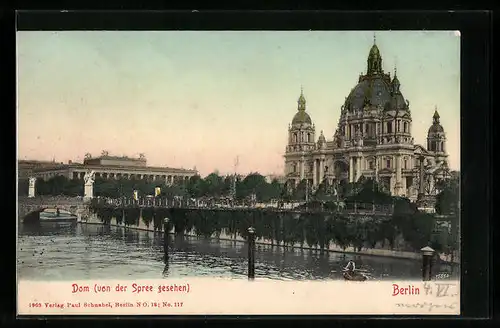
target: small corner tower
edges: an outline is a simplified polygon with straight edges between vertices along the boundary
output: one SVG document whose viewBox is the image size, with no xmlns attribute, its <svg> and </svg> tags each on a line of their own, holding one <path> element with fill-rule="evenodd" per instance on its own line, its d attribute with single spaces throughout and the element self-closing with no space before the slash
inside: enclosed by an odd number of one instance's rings
<svg viewBox="0 0 500 328">
<path fill-rule="evenodd" d="M 303 93 L 303 89 L 301 87 L 301 93 L 298 99 L 297 111 L 292 120 L 291 125 L 289 129 L 289 146 L 293 147 L 289 150 L 300 151 L 306 151 L 310 150 L 314 148 L 315 140 L 315 129 L 310 116 L 306 111 L 306 100 Z"/>
<path fill-rule="evenodd" d="M 440 123 L 440 116 L 438 112 L 436 106 L 433 118 L 433 123 L 428 130 L 427 141 L 427 150 L 435 153 L 439 153 L 446 154 L 446 138 L 445 134 L 444 129 Z"/>
<path fill-rule="evenodd" d="M 303 180 L 305 175 L 305 164 L 304 153 L 314 150 L 316 147 L 315 128 L 310 116 L 306 111 L 306 101 L 302 87 L 301 92 L 297 102 L 297 111 L 294 116 L 288 130 L 288 143 L 285 154 L 285 175 L 296 184 Z"/>
</svg>

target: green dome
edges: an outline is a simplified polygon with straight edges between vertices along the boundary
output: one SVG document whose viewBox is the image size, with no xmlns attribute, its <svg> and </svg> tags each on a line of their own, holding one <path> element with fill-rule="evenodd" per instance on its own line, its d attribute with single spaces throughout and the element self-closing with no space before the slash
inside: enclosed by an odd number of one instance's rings
<svg viewBox="0 0 500 328">
<path fill-rule="evenodd" d="M 303 110 L 299 110 L 294 116 L 292 122 L 292 124 L 312 124 L 312 121 L 308 113 L 307 113 Z"/>
</svg>

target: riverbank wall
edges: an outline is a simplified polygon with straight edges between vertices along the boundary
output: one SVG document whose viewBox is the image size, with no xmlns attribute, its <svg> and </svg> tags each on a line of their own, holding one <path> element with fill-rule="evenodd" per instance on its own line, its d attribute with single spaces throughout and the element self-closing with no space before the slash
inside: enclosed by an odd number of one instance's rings
<svg viewBox="0 0 500 328">
<path fill-rule="evenodd" d="M 394 250 L 384 249 L 375 249 L 365 248 L 359 251 L 352 247 L 343 248 L 332 243 L 323 250 L 329 252 L 343 253 L 349 255 L 355 255 L 374 256 L 405 259 L 416 260 L 420 260 L 423 258 L 421 253 Z M 152 225 L 147 226 L 141 218 L 137 226 L 127 226 L 123 223 L 118 223 L 116 218 L 112 218 L 109 225 L 115 227 L 121 227 L 126 229 L 147 231 L 151 233 L 155 231 Z M 302 244 L 298 243 L 291 245 L 282 245 L 273 244 L 270 240 L 258 239 L 255 244 L 264 245 L 273 245 L 278 247 L 295 248 L 309 250 L 320 251 L 320 247 L 311 247 L 306 243 Z M 77 222 L 80 224 L 84 224 L 105 225 L 96 215 L 92 213 L 85 218 L 80 217 Z M 229 235 L 222 232 L 216 237 L 213 236 L 209 239 L 216 240 L 223 240 L 239 242 L 246 242 L 245 239 L 237 235 Z M 441 261 L 452 264 L 459 264 L 459 260 L 457 256 L 452 260 L 451 255 L 441 254 L 439 256 Z M 193 237 L 197 237 L 193 230 L 184 234 L 186 236 Z M 167 233 L 174 234 L 174 228 L 173 228 Z M 163 228 L 159 231 L 163 232 Z"/>
</svg>

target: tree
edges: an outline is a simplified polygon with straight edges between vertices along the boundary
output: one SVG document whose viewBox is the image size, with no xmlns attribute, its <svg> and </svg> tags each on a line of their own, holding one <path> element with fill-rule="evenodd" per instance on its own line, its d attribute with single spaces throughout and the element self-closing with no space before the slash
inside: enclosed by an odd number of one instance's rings
<svg viewBox="0 0 500 328">
<path fill-rule="evenodd" d="M 284 185 L 281 184 L 277 179 L 273 179 L 271 183 L 268 186 L 267 194 L 268 200 L 275 199 L 279 199 L 283 193 Z"/>
<path fill-rule="evenodd" d="M 71 179 L 67 181 L 63 194 L 71 197 L 82 196 L 84 195 L 84 183 L 83 179 Z"/>
<path fill-rule="evenodd" d="M 295 187 L 292 193 L 292 198 L 293 200 L 304 201 L 306 197 L 307 186 L 307 181 L 304 179 Z"/>
<path fill-rule="evenodd" d="M 334 198 L 332 194 L 329 192 L 328 187 L 328 183 L 326 179 L 324 179 L 320 184 L 314 195 L 314 199 L 318 201 L 333 201 Z"/>
<path fill-rule="evenodd" d="M 18 196 L 27 196 L 29 192 L 29 180 L 27 179 L 19 179 L 18 182 Z"/>
<path fill-rule="evenodd" d="M 459 182 L 458 175 L 452 176 L 452 178 L 443 183 L 442 191 L 437 196 L 435 205 L 436 213 L 447 216 L 450 227 L 450 234 L 448 243 L 449 251 L 453 254 L 459 247 L 460 234 L 459 225 L 460 210 L 459 199 L 459 190 L 460 186 Z"/>
<path fill-rule="evenodd" d="M 435 208 L 437 213 L 443 215 L 454 215 L 459 213 L 459 188 L 458 184 L 453 181 L 449 181 L 451 182 L 446 183 L 442 191 L 437 195 L 436 199 Z"/>
<path fill-rule="evenodd" d="M 346 203 L 355 203 L 353 202 L 362 203 L 387 204 L 393 204 L 393 199 L 390 194 L 384 192 L 380 189 L 378 184 L 374 179 L 368 178 L 363 181 L 359 188 L 357 193 L 353 195 L 349 196 L 345 199 Z M 349 184 L 353 187 L 354 187 L 354 184 Z"/>
<path fill-rule="evenodd" d="M 205 192 L 206 196 L 216 197 L 220 197 L 222 195 L 223 185 L 223 179 L 222 177 L 218 175 L 219 174 L 215 172 L 210 174 L 204 179 L 205 189 L 206 187 Z"/>
<path fill-rule="evenodd" d="M 427 245 L 432 241 L 432 235 L 435 225 L 435 219 L 433 215 L 422 213 L 417 213 L 413 215 L 393 215 L 393 224 L 397 227 L 398 231 L 402 233 L 405 240 L 415 251 Z"/>
<path fill-rule="evenodd" d="M 188 192 L 191 197 L 196 198 L 204 196 L 206 194 L 207 186 L 205 181 L 199 175 L 195 175 L 190 178 L 186 187 L 187 192 Z"/>
<path fill-rule="evenodd" d="M 173 184 L 175 185 L 167 186 L 163 186 L 161 190 L 160 196 L 165 197 L 172 198 L 175 196 L 185 197 L 189 197 L 190 196 L 187 190 L 187 186 L 186 186 L 182 184 Z"/>
<path fill-rule="evenodd" d="M 121 196 L 122 196 L 121 191 L 118 187 L 118 182 L 114 180 L 109 180 L 101 178 L 96 178 L 94 182 L 94 195 L 100 197 L 104 197 L 117 198 Z"/>
<path fill-rule="evenodd" d="M 266 188 L 267 182 L 264 176 L 263 176 L 258 173 L 251 173 L 245 177 L 237 186 L 237 196 L 239 199 L 243 199 L 250 196 L 255 193 L 258 200 L 262 200 L 266 195 Z"/>
<path fill-rule="evenodd" d="M 68 183 L 68 179 L 63 176 L 59 175 L 51 178 L 47 181 L 49 187 L 49 191 L 51 195 L 63 195 Z"/>
</svg>

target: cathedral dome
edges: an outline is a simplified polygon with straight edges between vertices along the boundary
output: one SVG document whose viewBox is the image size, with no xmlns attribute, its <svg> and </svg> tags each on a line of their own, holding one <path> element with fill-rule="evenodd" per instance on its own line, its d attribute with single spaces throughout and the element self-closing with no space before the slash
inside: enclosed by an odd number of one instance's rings
<svg viewBox="0 0 500 328">
<path fill-rule="evenodd" d="M 360 76 L 358 84 L 352 89 L 345 102 L 344 106 L 348 111 L 361 110 L 367 105 L 381 107 L 386 110 L 395 109 L 407 109 L 406 101 L 399 89 L 400 83 L 396 76 L 391 82 L 390 74 L 385 74 L 382 68 L 382 58 L 379 49 L 375 43 L 370 50 L 367 62 L 367 74 Z"/>
<path fill-rule="evenodd" d="M 444 128 L 439 124 L 437 125 L 433 125 L 429 128 L 428 132 L 429 134 L 438 133 L 442 133 L 444 132 Z"/>
<path fill-rule="evenodd" d="M 312 121 L 308 113 L 304 111 L 300 110 L 302 111 L 298 111 L 294 116 L 292 120 L 292 124 L 312 124 Z"/>
<path fill-rule="evenodd" d="M 428 131 L 428 134 L 431 135 L 431 134 L 444 133 L 444 129 L 442 125 L 440 123 L 440 116 L 436 107 L 433 117 L 433 123 L 430 127 Z"/>
<path fill-rule="evenodd" d="M 373 76 L 362 80 L 352 89 L 346 100 L 345 106 L 349 111 L 362 109 L 367 102 L 374 106 L 378 106 L 380 105 L 385 108 L 386 104 L 391 102 L 391 86 L 380 76 Z"/>
</svg>

